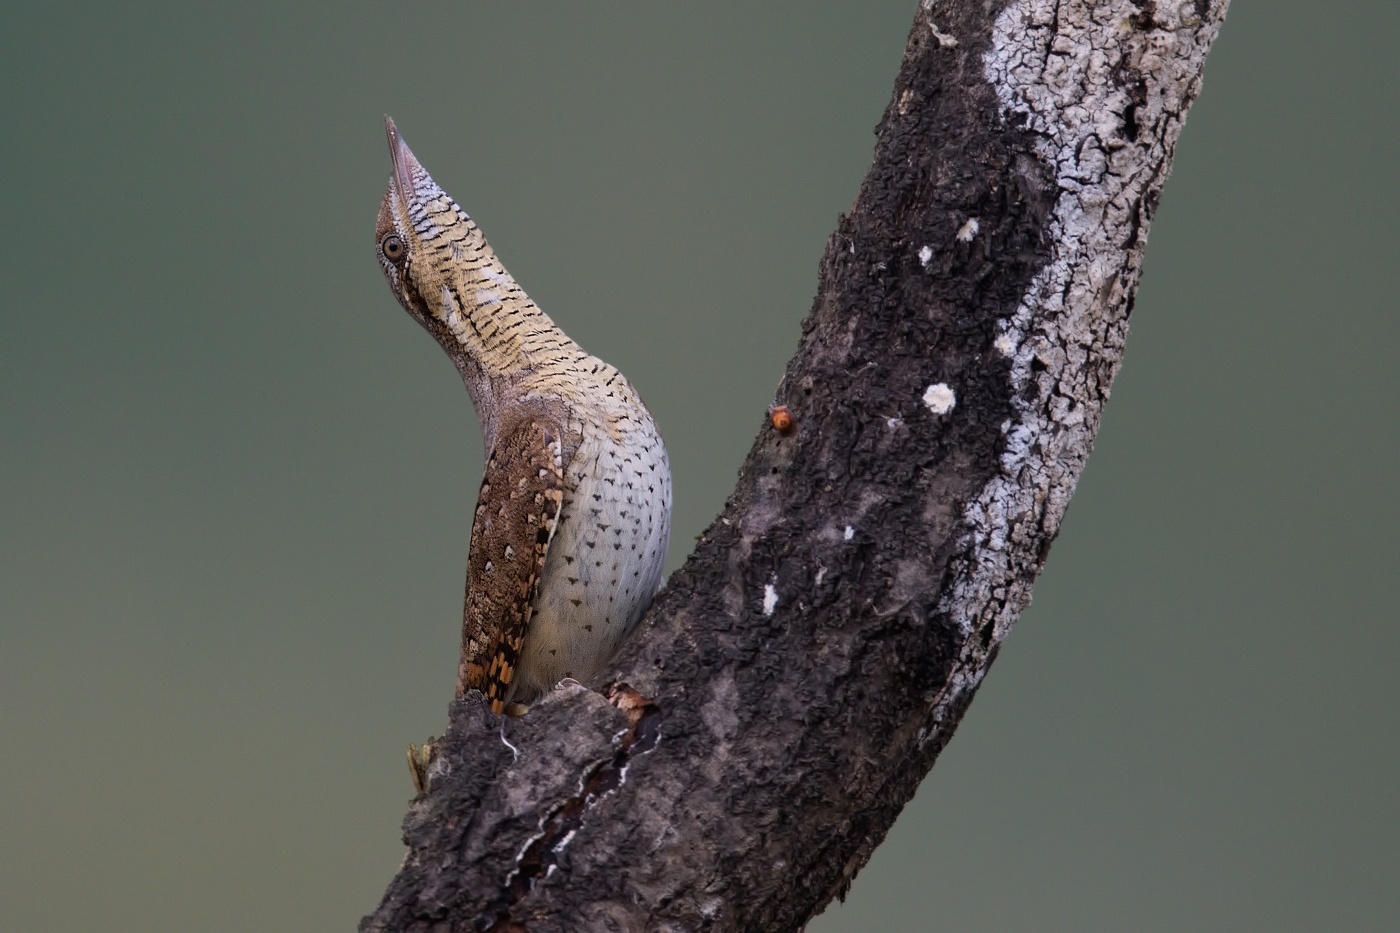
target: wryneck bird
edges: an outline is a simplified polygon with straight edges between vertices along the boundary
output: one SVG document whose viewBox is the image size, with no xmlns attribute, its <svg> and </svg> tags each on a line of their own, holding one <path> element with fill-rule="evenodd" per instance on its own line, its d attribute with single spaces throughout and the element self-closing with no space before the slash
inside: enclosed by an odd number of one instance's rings
<svg viewBox="0 0 1400 933">
<path fill-rule="evenodd" d="M 615 368 L 582 350 L 530 299 L 502 265 L 475 222 L 431 178 L 386 117 L 392 172 L 378 215 L 375 252 L 392 291 L 407 312 L 433 336 L 459 371 L 478 415 L 488 455 L 470 537 L 457 697 L 480 689 L 494 712 L 520 712 L 566 677 L 587 683 L 603 668 L 637 624 L 660 583 L 669 536 L 671 481 L 666 451 L 650 413 L 627 379 Z"/>
</svg>

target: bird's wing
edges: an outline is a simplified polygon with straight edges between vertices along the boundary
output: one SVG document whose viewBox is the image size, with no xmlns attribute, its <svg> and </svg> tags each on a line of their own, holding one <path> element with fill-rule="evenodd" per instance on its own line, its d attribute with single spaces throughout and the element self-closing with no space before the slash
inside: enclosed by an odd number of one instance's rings
<svg viewBox="0 0 1400 933">
<path fill-rule="evenodd" d="M 564 492 L 563 433 L 560 424 L 534 411 L 504 422 L 486 466 L 471 533 L 465 600 L 462 649 L 457 693 L 460 698 L 469 689 L 480 689 L 494 712 L 501 713 L 517 666 L 550 543 L 559 519 Z"/>
</svg>

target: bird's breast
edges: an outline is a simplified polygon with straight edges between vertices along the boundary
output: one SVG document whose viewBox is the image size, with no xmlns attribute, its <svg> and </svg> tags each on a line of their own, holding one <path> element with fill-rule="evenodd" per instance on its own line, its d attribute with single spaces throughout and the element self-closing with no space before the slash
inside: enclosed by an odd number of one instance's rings
<svg viewBox="0 0 1400 933">
<path fill-rule="evenodd" d="M 567 676 L 586 682 L 605 665 L 640 619 L 660 583 L 669 536 L 671 481 L 666 451 L 649 416 L 627 415 L 620 418 L 599 419 L 583 429 L 582 439 L 566 471 L 566 484 L 559 522 L 548 551 L 532 619 L 528 626 L 512 702 L 528 703 Z"/>
</svg>

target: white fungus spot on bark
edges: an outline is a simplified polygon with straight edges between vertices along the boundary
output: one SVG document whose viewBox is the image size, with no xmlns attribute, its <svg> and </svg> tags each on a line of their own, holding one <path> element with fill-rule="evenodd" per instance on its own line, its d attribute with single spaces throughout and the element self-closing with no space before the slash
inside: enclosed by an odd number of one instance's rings
<svg viewBox="0 0 1400 933">
<path fill-rule="evenodd" d="M 891 429 L 897 428 L 903 425 L 902 419 L 898 416 L 894 416 L 887 419 L 887 427 Z"/>
<path fill-rule="evenodd" d="M 827 572 L 827 567 L 819 565 L 817 573 L 815 577 L 814 583 L 817 587 L 821 585 Z"/>
<path fill-rule="evenodd" d="M 956 239 L 961 242 L 967 243 L 972 241 L 981 228 L 977 218 L 969 218 L 960 228 L 956 235 Z"/>
<path fill-rule="evenodd" d="M 853 527 L 849 525 L 845 526 L 843 537 L 845 541 L 849 541 L 853 539 L 855 532 Z"/>
<path fill-rule="evenodd" d="M 920 248 L 918 253 L 918 257 L 922 267 L 927 269 L 933 255 L 932 247 L 925 245 Z"/>
<path fill-rule="evenodd" d="M 923 403 L 935 414 L 942 415 L 952 410 L 956 402 L 955 393 L 946 383 L 937 383 L 929 386 L 923 395 Z"/>
<path fill-rule="evenodd" d="M 779 599 L 779 595 L 772 583 L 765 584 L 763 603 L 763 613 L 765 617 L 772 617 Z"/>
<path fill-rule="evenodd" d="M 1008 334 L 1003 334 L 995 340 L 994 345 L 995 349 L 1004 356 L 1010 357 L 1014 354 L 1016 347 L 1016 341 Z"/>
</svg>

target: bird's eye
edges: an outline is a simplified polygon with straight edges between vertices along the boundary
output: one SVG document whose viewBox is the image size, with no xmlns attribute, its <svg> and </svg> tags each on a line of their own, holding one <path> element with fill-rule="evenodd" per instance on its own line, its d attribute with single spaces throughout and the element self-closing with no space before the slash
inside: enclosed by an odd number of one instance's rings
<svg viewBox="0 0 1400 933">
<path fill-rule="evenodd" d="M 381 241 L 380 246 L 382 254 L 390 261 L 396 263 L 402 260 L 405 254 L 405 248 L 402 240 L 397 234 L 389 233 Z"/>
</svg>

